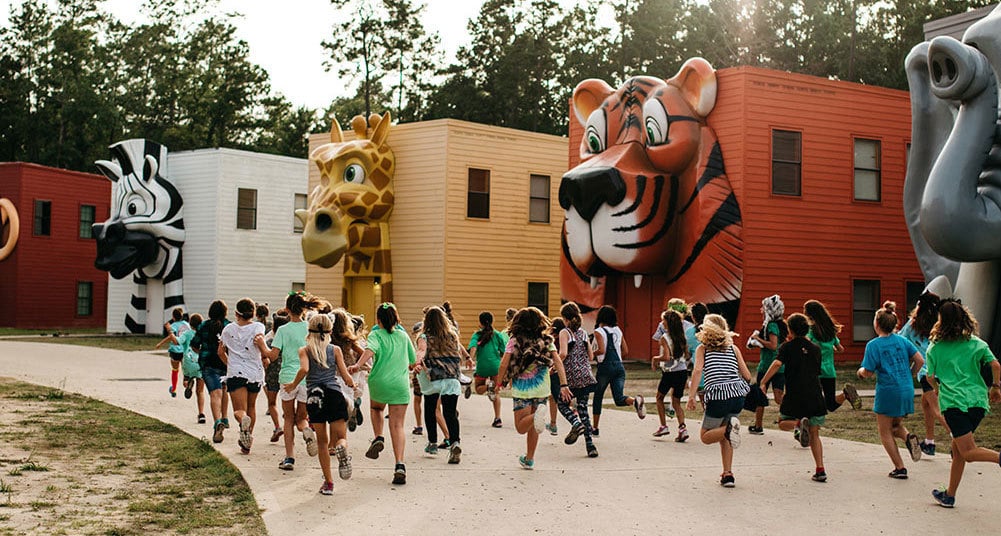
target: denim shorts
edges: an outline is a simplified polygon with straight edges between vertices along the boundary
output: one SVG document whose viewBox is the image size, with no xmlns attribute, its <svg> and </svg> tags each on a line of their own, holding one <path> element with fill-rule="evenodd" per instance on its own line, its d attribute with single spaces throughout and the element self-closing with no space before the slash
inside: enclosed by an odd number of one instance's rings
<svg viewBox="0 0 1001 536">
<path fill-rule="evenodd" d="M 547 403 L 548 397 L 543 398 L 529 398 L 525 399 L 521 398 L 513 398 L 513 403 L 514 411 L 518 411 L 529 407 L 536 408 Z"/>
<path fill-rule="evenodd" d="M 702 424 L 702 429 L 709 430 L 720 427 L 723 423 L 729 421 L 730 417 L 739 415 L 744 408 L 744 396 L 721 400 L 709 400 L 705 401 L 705 412 Z"/>
<path fill-rule="evenodd" d="M 225 375 L 225 371 L 210 367 L 204 367 L 201 369 L 202 377 L 209 392 L 221 389 L 224 387 L 224 383 L 221 378 Z"/>
</svg>

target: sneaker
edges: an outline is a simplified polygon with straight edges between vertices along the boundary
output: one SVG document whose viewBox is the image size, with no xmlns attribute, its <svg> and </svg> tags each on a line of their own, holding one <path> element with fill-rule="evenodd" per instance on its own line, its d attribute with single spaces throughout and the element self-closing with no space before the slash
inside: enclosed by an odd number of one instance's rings
<svg viewBox="0 0 1001 536">
<path fill-rule="evenodd" d="M 519 464 L 523 469 L 530 470 L 534 469 L 534 460 L 527 459 L 525 455 L 521 455 L 519 458 Z"/>
<path fill-rule="evenodd" d="M 365 456 L 370 459 L 378 459 L 380 453 L 385 447 L 384 440 L 381 438 L 374 438 L 371 443 L 370 446 L 366 452 Z"/>
<path fill-rule="evenodd" d="M 908 434 L 905 440 L 905 445 L 911 456 L 912 460 L 916 462 L 920 460 L 922 454 L 922 450 L 918 446 L 918 440 L 916 434 L 910 433 L 912 434 Z"/>
<path fill-rule="evenodd" d="M 415 426 L 412 431 L 412 435 L 423 435 L 423 427 L 419 426 Z"/>
<path fill-rule="evenodd" d="M 597 428 L 593 428 L 591 433 L 592 437 L 599 437 L 599 429 Z"/>
<path fill-rule="evenodd" d="M 486 394 L 489 400 L 493 402 L 497 397 L 495 384 L 492 379 L 488 378 L 485 383 L 487 390 Z"/>
<path fill-rule="evenodd" d="M 862 403 L 861 398 L 853 384 L 849 383 L 846 383 L 843 389 L 843 393 L 846 399 L 854 410 L 862 410 Z"/>
<path fill-rule="evenodd" d="M 669 407 L 667 410 L 667 416 L 672 419 L 675 418 L 676 414 L 675 409 L 674 411 L 673 407 Z"/>
<path fill-rule="evenodd" d="M 634 399 L 634 407 L 636 411 L 637 415 L 641 419 L 645 419 L 646 414 L 645 401 L 644 397 L 641 395 L 637 395 Z"/>
<path fill-rule="evenodd" d="M 171 397 L 175 397 L 175 399 L 177 395 L 176 392 L 176 387 L 172 385 L 173 386 L 170 386 L 168 390 Z"/>
<path fill-rule="evenodd" d="M 334 454 L 338 461 L 338 467 L 339 477 L 343 480 L 351 479 L 352 473 L 351 457 L 347 453 L 345 446 L 339 445 L 334 448 Z"/>
<path fill-rule="evenodd" d="M 294 470 L 295 459 L 292 457 L 286 457 L 278 465 L 280 469 L 288 471 Z"/>
<path fill-rule="evenodd" d="M 813 481 L 820 482 L 826 482 L 827 478 L 826 472 L 822 470 L 817 470 L 811 478 Z"/>
<path fill-rule="evenodd" d="M 534 416 L 534 428 L 537 434 L 542 434 L 545 430 L 548 419 L 548 412 L 541 411 L 545 404 L 540 404 L 536 409 Z"/>
<path fill-rule="evenodd" d="M 792 435 L 793 433 L 794 440 L 798 442 L 800 437 L 800 430 L 798 426 L 792 430 Z"/>
<path fill-rule="evenodd" d="M 564 440 L 565 444 L 570 445 L 574 444 L 578 439 L 580 435 L 584 433 L 585 430 L 583 424 L 578 423 L 572 427 L 570 431 L 567 435 Z"/>
<path fill-rule="evenodd" d="M 805 417 L 800 419 L 799 423 L 796 429 L 799 433 L 798 434 L 798 440 L 800 445 L 805 448 L 810 446 L 809 419 Z"/>
<path fill-rule="evenodd" d="M 472 393 L 472 389 L 471 384 L 465 384 L 463 390 L 463 396 L 465 399 L 469 399 Z"/>
<path fill-rule="evenodd" d="M 438 446 L 434 443 L 429 442 L 424 449 L 425 454 L 431 457 L 437 456 L 438 452 Z"/>
<path fill-rule="evenodd" d="M 683 443 L 689 438 L 689 434 L 686 427 L 681 427 L 683 428 L 679 428 L 678 434 L 675 439 L 675 442 Z"/>
<path fill-rule="evenodd" d="M 283 429 L 278 427 L 276 427 L 273 431 L 272 435 L 270 439 L 270 442 L 274 443 L 278 441 L 284 433 Z"/>
<path fill-rule="evenodd" d="M 888 474 L 889 477 L 895 479 L 908 479 L 907 468 L 901 468 L 899 469 L 895 469 Z"/>
<path fill-rule="evenodd" d="M 304 442 L 306 447 L 307 453 L 310 457 L 317 456 L 318 452 L 318 445 L 315 432 L 311 427 L 307 426 L 302 432 Z"/>
<path fill-rule="evenodd" d="M 333 495 L 334 488 L 333 487 L 333 482 L 327 482 L 325 481 L 318 492 L 323 495 Z"/>
<path fill-rule="evenodd" d="M 653 434 L 654 437 L 661 437 L 669 435 L 670 433 L 669 427 L 665 425 L 657 427 L 657 429 Z"/>
<path fill-rule="evenodd" d="M 230 424 L 228 418 L 223 417 L 221 420 L 225 429 L 229 429 L 230 428 Z"/>
<path fill-rule="evenodd" d="M 955 497 L 948 495 L 946 490 L 933 490 L 932 494 L 934 498 L 940 506 L 947 508 L 953 508 L 955 504 Z"/>
<path fill-rule="evenodd" d="M 493 421 L 491 426 L 495 428 L 500 428 L 503 426 L 500 418 L 495 418 Z"/>
<path fill-rule="evenodd" d="M 733 449 L 737 449 L 740 444 L 740 420 L 735 416 L 731 416 L 726 428 L 725 436 Z"/>
<path fill-rule="evenodd" d="M 354 414 L 357 426 L 361 426 L 364 422 L 364 415 L 361 407 L 362 403 L 362 399 L 360 397 L 355 399 L 354 404 Z"/>
<path fill-rule="evenodd" d="M 748 432 L 753 435 L 762 435 L 764 434 L 763 427 L 755 426 L 749 426 L 748 428 Z"/>
<path fill-rule="evenodd" d="M 214 431 L 212 439 L 214 443 L 219 443 L 223 442 L 223 431 L 225 427 L 223 422 L 221 420 L 217 420 L 214 425 Z"/>
<path fill-rule="evenodd" d="M 546 426 L 546 430 L 548 430 L 550 434 L 550 435 L 554 436 L 558 435 L 558 427 L 556 423 L 551 423 L 553 424 L 547 424 Z"/>
<path fill-rule="evenodd" d="M 352 410 L 347 425 L 348 430 L 352 432 L 356 430 L 357 426 L 357 414 L 358 414 L 357 410 Z"/>
<path fill-rule="evenodd" d="M 720 484 L 722 487 L 731 488 L 735 487 L 735 480 L 733 474 L 721 474 Z"/>
<path fill-rule="evenodd" d="M 192 396 L 193 392 L 192 380 L 185 379 L 183 384 L 184 386 L 184 398 L 189 400 Z"/>
<path fill-rule="evenodd" d="M 402 485 L 406 484 L 406 469 L 404 464 L 396 464 L 393 477 L 392 484 L 398 485 Z"/>
<path fill-rule="evenodd" d="M 250 415 L 246 415 L 241 420 L 239 426 L 238 445 L 242 448 L 249 451 L 252 444 L 251 425 L 252 421 Z"/>
<path fill-rule="evenodd" d="M 461 460 L 461 454 L 462 450 L 460 444 L 457 442 L 452 445 L 449 450 L 449 454 L 447 462 L 449 464 L 459 464 Z"/>
<path fill-rule="evenodd" d="M 923 439 L 919 444 L 919 448 L 924 455 L 931 456 L 935 456 L 936 449 L 934 443 L 930 443 Z"/>
<path fill-rule="evenodd" d="M 591 441 L 586 444 L 586 450 L 588 458 L 593 458 L 598 457 L 598 452 L 595 446 Z"/>
<path fill-rule="evenodd" d="M 206 419 L 205 415 L 200 413 L 201 414 L 198 414 L 197 420 L 198 424 L 204 424 L 206 423 Z"/>
<path fill-rule="evenodd" d="M 448 439 L 443 439 L 437 446 L 437 448 L 441 449 L 445 449 L 449 448 L 450 444 Z"/>
</svg>

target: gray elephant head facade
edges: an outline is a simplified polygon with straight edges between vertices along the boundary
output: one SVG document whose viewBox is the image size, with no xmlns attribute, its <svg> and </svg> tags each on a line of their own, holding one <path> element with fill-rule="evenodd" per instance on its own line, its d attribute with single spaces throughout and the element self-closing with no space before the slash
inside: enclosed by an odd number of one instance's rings
<svg viewBox="0 0 1001 536">
<path fill-rule="evenodd" d="M 926 281 L 935 282 L 940 294 L 951 292 L 969 306 L 981 323 L 981 335 L 996 352 L 1001 344 L 998 303 L 1001 299 L 1001 128 L 998 115 L 998 88 L 1001 77 L 1001 6 L 970 27 L 960 41 L 950 37 L 938 37 L 913 47 L 905 63 L 910 89 L 912 113 L 912 137 L 904 194 L 904 210 L 911 238 Z"/>
</svg>

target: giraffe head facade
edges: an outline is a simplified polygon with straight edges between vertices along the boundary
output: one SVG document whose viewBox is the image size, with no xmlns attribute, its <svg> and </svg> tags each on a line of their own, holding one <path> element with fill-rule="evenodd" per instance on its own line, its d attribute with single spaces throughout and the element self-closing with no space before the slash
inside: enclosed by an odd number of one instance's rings
<svg viewBox="0 0 1001 536">
<path fill-rule="evenodd" d="M 309 157 L 320 171 L 320 184 L 310 192 L 308 209 L 296 211 L 296 215 L 303 223 L 302 247 L 305 262 L 327 268 L 332 267 L 355 245 L 364 241 L 360 236 L 350 240 L 352 232 L 359 234 L 372 224 L 387 223 L 395 202 L 392 182 L 395 171 L 395 157 L 387 142 L 391 120 L 388 112 L 383 115 L 373 114 L 367 119 L 358 115 L 350 122 L 356 138 L 345 142 L 339 123 L 334 119 L 330 135 L 330 142 L 314 149 Z"/>
</svg>

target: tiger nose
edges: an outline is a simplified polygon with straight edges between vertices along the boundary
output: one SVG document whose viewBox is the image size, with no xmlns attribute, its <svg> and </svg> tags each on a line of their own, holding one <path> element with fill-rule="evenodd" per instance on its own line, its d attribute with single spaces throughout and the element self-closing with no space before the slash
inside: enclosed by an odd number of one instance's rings
<svg viewBox="0 0 1001 536">
<path fill-rule="evenodd" d="M 591 220 L 600 206 L 606 203 L 613 207 L 618 204 L 625 198 L 626 188 L 618 169 L 611 167 L 597 167 L 570 171 L 562 177 L 559 193 L 560 206 L 565 210 L 574 207 L 578 214 L 587 221 Z"/>
</svg>

